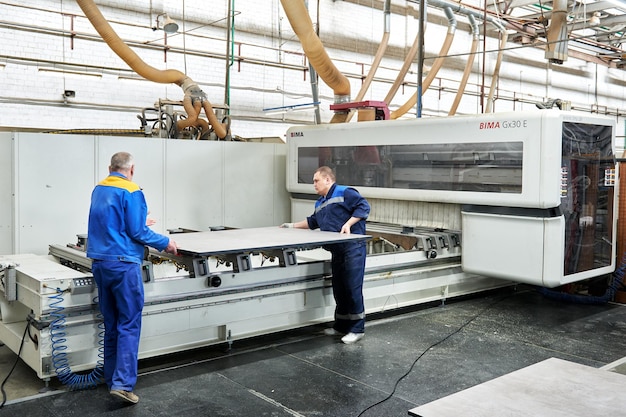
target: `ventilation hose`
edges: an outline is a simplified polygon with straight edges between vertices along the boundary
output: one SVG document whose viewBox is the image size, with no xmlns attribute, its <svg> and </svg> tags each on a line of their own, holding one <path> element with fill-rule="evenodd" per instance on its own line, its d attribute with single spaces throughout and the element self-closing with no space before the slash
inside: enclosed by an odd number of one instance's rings
<svg viewBox="0 0 626 417">
<path fill-rule="evenodd" d="M 463 96 L 467 83 L 468 79 L 471 74 L 472 67 L 479 42 L 479 38 L 480 32 L 474 16 L 470 14 L 468 17 L 472 30 L 472 39 L 473 37 L 471 48 L 462 78 L 454 101 L 448 114 L 450 116 L 455 115 L 459 104 Z"/>
<path fill-rule="evenodd" d="M 567 60 L 568 38 L 568 0 L 555 0 L 552 5 L 552 12 L 550 18 L 550 25 L 546 34 L 547 42 L 545 49 L 545 58 L 550 60 L 551 62 L 562 63 Z"/>
<path fill-rule="evenodd" d="M 208 102 L 206 95 L 192 79 L 180 71 L 171 69 L 165 70 L 159 70 L 145 63 L 116 33 L 102 14 L 93 0 L 77 0 L 78 5 L 96 30 L 111 49 L 139 75 L 148 80 L 159 83 L 173 83 L 181 87 L 184 91 L 185 97 L 189 96 L 192 101 L 198 101 L 204 104 L 204 107 L 209 123 L 213 128 L 218 138 L 223 139 L 227 136 L 228 132 L 224 126 L 220 123 L 212 109 L 212 106 L 203 103 Z M 197 114 L 189 116 L 192 117 L 197 116 Z"/>
<path fill-rule="evenodd" d="M 444 11 L 448 19 L 448 29 L 446 37 L 439 53 L 439 56 L 435 59 L 432 67 L 423 81 L 422 94 L 427 90 L 445 61 L 448 52 L 450 48 L 455 35 L 457 26 L 456 19 L 453 12 L 449 7 L 445 7 Z M 396 119 L 407 113 L 417 102 L 417 90 L 408 101 L 395 111 L 391 112 L 390 117 L 392 119 Z"/>
<path fill-rule="evenodd" d="M 77 374 L 71 370 L 67 353 L 68 348 L 65 329 L 66 325 L 66 316 L 64 313 L 63 300 L 63 291 L 57 288 L 55 295 L 49 296 L 52 321 L 50 325 L 50 336 L 52 351 L 52 363 L 58 378 L 62 384 L 68 386 L 70 390 L 80 390 L 96 388 L 102 380 L 104 372 L 103 364 L 104 360 L 104 326 L 102 322 L 98 325 L 99 351 L 96 366 L 91 372 L 84 374 Z"/>
<path fill-rule="evenodd" d="M 384 6 L 384 34 L 367 75 L 362 84 L 361 88 L 355 97 L 354 102 L 360 102 L 364 97 L 372 82 L 387 48 L 390 35 L 390 0 L 386 0 Z M 350 121 L 355 111 L 350 111 L 346 119 L 346 123 Z"/>
<path fill-rule="evenodd" d="M 420 42 L 422 38 L 423 34 L 418 32 L 409 51 L 406 56 L 402 66 L 395 80 L 385 98 L 383 101 L 389 105 L 392 101 L 401 85 L 404 83 L 404 79 L 410 68 L 419 50 Z M 426 15 L 426 9 L 424 12 Z"/>
<path fill-rule="evenodd" d="M 321 41 L 314 30 L 313 25 L 305 4 L 303 0 L 281 0 L 282 6 L 289 21 L 292 28 L 300 41 L 306 56 L 319 75 L 334 92 L 335 98 L 335 104 L 350 102 L 350 97 L 351 89 L 349 80 L 337 69 L 330 59 Z M 346 121 L 349 112 L 336 112 L 330 123 L 342 123 Z"/>
<path fill-rule="evenodd" d="M 489 92 L 487 100 L 485 113 L 489 113 L 493 112 L 494 108 L 493 104 L 495 91 L 498 81 L 504 51 L 506 48 L 508 37 L 508 33 L 502 27 L 500 34 L 501 34 L 500 47 L 497 55 L 496 62 L 493 73 Z"/>
</svg>

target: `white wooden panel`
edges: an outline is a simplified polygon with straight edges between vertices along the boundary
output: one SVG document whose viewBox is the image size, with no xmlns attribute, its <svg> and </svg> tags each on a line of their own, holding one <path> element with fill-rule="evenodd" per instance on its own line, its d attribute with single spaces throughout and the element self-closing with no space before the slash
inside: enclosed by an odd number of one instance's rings
<svg viewBox="0 0 626 417">
<path fill-rule="evenodd" d="M 409 410 L 408 416 L 433 417 L 480 416 L 484 417 L 505 416 L 513 417 L 520 416 L 553 417 L 618 416 L 624 414 L 623 400 L 621 396 L 621 391 L 626 383 L 626 376 L 613 372 L 608 372 L 592 367 L 555 358 L 551 358 L 529 366 Z"/>
<path fill-rule="evenodd" d="M 278 169 L 280 159 L 275 157 L 276 148 L 283 149 L 285 145 L 255 143 L 234 143 L 226 148 L 224 169 L 225 201 L 227 209 L 225 213 L 225 226 L 241 228 L 277 225 L 277 219 L 274 215 L 275 208 L 279 207 L 286 215 L 289 211 L 289 201 L 285 185 L 285 175 L 280 176 L 280 171 L 284 172 L 284 168 Z"/>
<path fill-rule="evenodd" d="M 13 135 L 10 133 L 0 133 L 0 254 L 10 254 L 14 252 L 13 243 L 13 236 L 14 232 L 13 225 L 13 199 L 12 192 L 13 184 L 12 151 Z"/>
<path fill-rule="evenodd" d="M 274 151 L 273 174 L 272 186 L 273 185 L 272 205 L 273 207 L 273 219 L 270 224 L 279 225 L 288 220 L 290 215 L 290 200 L 286 185 L 286 154 L 288 149 L 286 144 L 273 144 Z"/>
<path fill-rule="evenodd" d="M 223 197 L 224 193 L 223 180 L 223 157 L 225 142 L 207 141 L 169 140 L 166 144 L 166 160 L 167 174 L 165 180 L 165 193 L 167 197 L 165 202 L 167 214 L 167 224 L 194 230 L 205 231 L 211 227 L 223 225 L 224 211 Z"/>
<path fill-rule="evenodd" d="M 284 228 L 273 226 L 239 229 L 232 230 L 212 231 L 181 234 L 176 238 L 180 253 L 205 256 L 230 253 L 242 253 L 262 251 L 274 249 L 295 248 L 313 248 L 328 244 L 353 240 L 366 240 L 367 238 L 359 234 L 342 234 L 334 232 L 314 231 L 306 229 Z"/>
<path fill-rule="evenodd" d="M 76 234 L 86 232 L 89 206 L 89 199 L 93 186 L 94 142 L 91 136 L 80 136 L 46 135 L 26 133 L 15 133 L 15 171 L 17 180 L 16 199 L 16 215 L 15 220 L 18 230 L 15 246 L 15 253 L 47 253 L 47 243 L 68 243 L 76 241 Z"/>
</svg>

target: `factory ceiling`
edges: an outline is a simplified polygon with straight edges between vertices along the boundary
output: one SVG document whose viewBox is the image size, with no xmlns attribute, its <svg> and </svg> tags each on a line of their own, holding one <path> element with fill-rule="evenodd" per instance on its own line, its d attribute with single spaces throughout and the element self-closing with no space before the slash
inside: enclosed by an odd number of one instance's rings
<svg viewBox="0 0 626 417">
<path fill-rule="evenodd" d="M 511 41 L 547 49 L 549 45 L 565 49 L 565 56 L 548 57 L 551 61 L 559 64 L 571 56 L 609 66 L 620 68 L 626 66 L 626 7 L 626 0 L 491 0 L 464 0 L 448 2 L 455 7 L 470 8 L 491 18 L 500 20 L 506 28 Z M 559 30 L 550 27 L 558 20 L 562 21 L 560 35 L 550 36 L 551 30 Z M 408 0 L 412 3 L 426 2 L 430 7 L 431 3 L 425 0 Z"/>
<path fill-rule="evenodd" d="M 595 57 L 607 65 L 621 67 L 626 61 L 626 52 L 623 44 L 626 40 L 626 0 L 600 0 L 566 1 L 566 29 L 570 53 L 577 51 Z M 557 1 L 506 0 L 495 2 L 495 6 L 491 6 L 487 9 L 495 13 L 501 13 L 511 27 L 517 27 L 521 29 L 516 38 L 519 42 L 537 42 L 540 38 L 546 39 L 546 35 L 550 25 L 553 11 L 557 9 Z"/>
</svg>

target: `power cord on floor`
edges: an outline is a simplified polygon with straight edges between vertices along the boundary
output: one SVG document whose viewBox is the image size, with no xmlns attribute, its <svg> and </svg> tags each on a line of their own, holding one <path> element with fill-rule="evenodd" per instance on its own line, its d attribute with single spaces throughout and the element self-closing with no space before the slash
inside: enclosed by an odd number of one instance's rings
<svg viewBox="0 0 626 417">
<path fill-rule="evenodd" d="M 512 295 L 507 295 L 500 298 L 489 305 L 453 332 L 442 339 L 432 344 L 421 353 L 413 362 L 407 372 L 398 379 L 394 385 L 392 392 L 385 398 L 371 405 L 363 410 L 357 417 L 363 416 L 366 412 L 375 407 L 384 403 L 393 397 L 398 386 L 401 381 L 410 374 L 417 363 L 427 352 L 444 342 L 454 335 L 458 333 L 488 310 Z"/>
<path fill-rule="evenodd" d="M 0 390 L 2 393 L 2 403 L 0 403 L 0 409 L 3 408 L 7 400 L 7 395 L 5 391 L 4 387 L 9 378 L 15 369 L 20 359 L 21 352 L 24 345 L 25 339 L 31 323 L 27 321 L 26 327 L 24 331 L 18 352 L 17 357 L 11 369 L 5 378 L 0 385 Z"/>
</svg>

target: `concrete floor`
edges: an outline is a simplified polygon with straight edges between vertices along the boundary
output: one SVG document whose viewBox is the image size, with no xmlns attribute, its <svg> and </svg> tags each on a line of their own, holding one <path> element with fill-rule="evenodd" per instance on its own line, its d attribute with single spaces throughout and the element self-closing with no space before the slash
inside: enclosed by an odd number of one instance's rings
<svg viewBox="0 0 626 417">
<path fill-rule="evenodd" d="M 9 403 L 27 398 L 41 395 L 49 392 L 53 392 L 63 388 L 61 384 L 55 379 L 47 383 L 39 379 L 34 371 L 21 360 L 18 360 L 17 355 L 6 346 L 3 343 L 0 347 L 0 384 L 6 380 L 3 387 L 4 392 L 6 395 L 5 401 Z M 0 404 L 4 400 L 0 395 Z"/>
<path fill-rule="evenodd" d="M 407 416 L 409 410 L 551 358 L 556 358 L 596 368 L 606 368 L 620 373 L 626 353 L 626 309 L 622 304 L 583 305 L 550 299 L 527 287 L 505 289 L 478 296 L 448 301 L 444 306 L 432 304 L 395 312 L 369 316 L 365 339 L 354 345 L 343 345 L 338 339 L 322 335 L 322 325 L 236 342 L 229 353 L 221 346 L 140 362 L 141 373 L 135 392 L 141 397 L 138 405 L 128 406 L 111 397 L 103 386 L 94 390 L 68 392 L 61 390 L 32 398 L 43 385 L 30 370 L 18 367 L 5 386 L 10 399 L 0 411 L 0 416 L 58 417 L 67 415 L 88 416 L 261 416 L 286 417 Z M 3 346 L 0 350 L 0 377 L 4 379 L 16 357 Z M 558 390 L 555 386 L 554 401 L 559 401 Z M 585 381 L 578 381 L 580 389 L 585 389 Z"/>
</svg>

